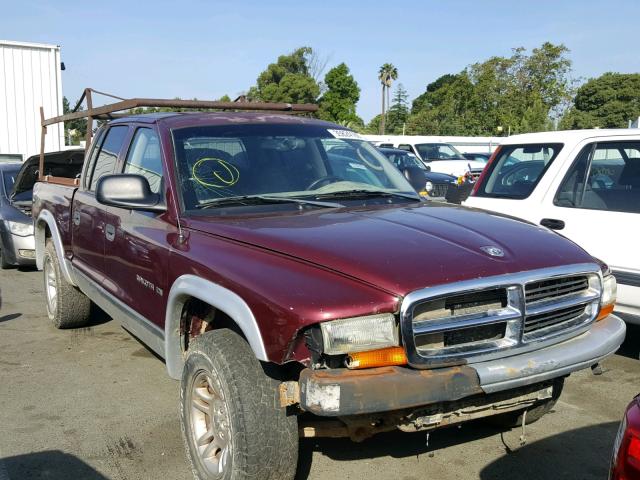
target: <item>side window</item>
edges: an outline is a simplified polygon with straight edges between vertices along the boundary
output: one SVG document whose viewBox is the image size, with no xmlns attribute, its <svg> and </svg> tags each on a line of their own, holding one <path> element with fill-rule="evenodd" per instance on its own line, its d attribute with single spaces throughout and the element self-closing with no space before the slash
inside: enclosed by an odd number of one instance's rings
<svg viewBox="0 0 640 480">
<path fill-rule="evenodd" d="M 85 189 L 89 189 L 90 183 L 90 178 L 93 171 L 96 159 L 101 146 L 102 141 L 104 137 L 104 133 L 105 129 L 101 127 L 97 132 L 94 137 L 86 168 L 86 172 L 83 185 Z"/>
<path fill-rule="evenodd" d="M 610 142 L 588 145 L 583 149 L 570 169 L 556 195 L 554 202 L 557 206 L 575 208 L 633 213 L 640 213 L 640 142 Z"/>
<path fill-rule="evenodd" d="M 113 173 L 117 162 L 118 155 L 126 138 L 129 126 L 114 126 L 107 131 L 105 138 L 99 151 L 92 174 L 89 190 L 94 191 L 98 180 L 102 175 Z"/>
<path fill-rule="evenodd" d="M 129 173 L 142 175 L 148 179 L 152 193 L 160 193 L 163 178 L 162 159 L 160 149 L 159 139 L 154 130 L 147 128 L 140 128 L 136 132 L 127 156 L 124 168 L 124 173 Z"/>
</svg>

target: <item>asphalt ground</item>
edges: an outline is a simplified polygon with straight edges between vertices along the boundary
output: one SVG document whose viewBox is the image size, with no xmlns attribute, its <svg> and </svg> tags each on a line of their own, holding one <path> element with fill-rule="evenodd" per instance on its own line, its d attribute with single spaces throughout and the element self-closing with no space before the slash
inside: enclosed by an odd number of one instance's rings
<svg viewBox="0 0 640 480">
<path fill-rule="evenodd" d="M 64 331 L 53 329 L 45 315 L 41 272 L 30 270 L 8 270 L 0 273 L 0 480 L 45 479 L 63 480 L 192 479 L 185 462 L 178 420 L 178 383 L 168 378 L 164 364 L 116 323 L 97 311 L 90 327 Z M 359 444 L 340 439 L 302 440 L 298 479 L 485 479 L 605 479 L 618 422 L 627 404 L 640 390 L 640 329 L 630 326 L 625 344 L 617 354 L 604 361 L 604 374 L 595 377 L 588 369 L 568 377 L 562 397 L 552 412 L 526 429 L 526 445 L 520 446 L 520 429 L 503 431 L 477 422 L 429 434 L 393 432 L 379 435 Z"/>
</svg>

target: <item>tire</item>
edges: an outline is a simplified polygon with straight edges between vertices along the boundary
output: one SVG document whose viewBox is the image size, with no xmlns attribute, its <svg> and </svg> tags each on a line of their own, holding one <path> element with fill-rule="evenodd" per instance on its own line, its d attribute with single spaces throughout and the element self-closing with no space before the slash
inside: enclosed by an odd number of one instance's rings
<svg viewBox="0 0 640 480">
<path fill-rule="evenodd" d="M 14 267 L 14 265 L 13 265 L 7 261 L 4 253 L 4 249 L 0 248 L 0 269 L 5 270 L 10 269 Z"/>
<path fill-rule="evenodd" d="M 62 274 L 56 251 L 52 242 L 47 240 L 43 260 L 44 282 L 45 296 L 48 318 L 56 328 L 63 329 L 80 327 L 86 325 L 90 318 L 91 300 L 75 287 L 66 282 Z"/>
<path fill-rule="evenodd" d="M 545 401 L 537 404 L 531 408 L 526 409 L 526 425 L 536 422 L 545 415 L 550 412 L 556 403 L 562 392 L 564 383 L 564 378 L 554 380 L 553 386 L 552 397 Z M 487 419 L 490 424 L 500 427 L 513 428 L 521 426 L 524 416 L 525 410 L 521 410 L 491 417 Z"/>
<path fill-rule="evenodd" d="M 191 342 L 181 380 L 180 411 L 181 426 L 187 457 L 195 480 L 244 480 L 248 479 L 283 480 L 293 479 L 296 470 L 298 451 L 297 418 L 279 406 L 277 392 L 278 382 L 268 377 L 246 341 L 228 328 L 203 333 Z"/>
</svg>

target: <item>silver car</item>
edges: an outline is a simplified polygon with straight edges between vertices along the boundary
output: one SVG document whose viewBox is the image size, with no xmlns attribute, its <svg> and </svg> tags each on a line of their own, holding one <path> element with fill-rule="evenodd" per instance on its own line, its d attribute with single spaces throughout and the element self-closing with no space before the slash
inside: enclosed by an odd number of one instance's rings
<svg viewBox="0 0 640 480">
<path fill-rule="evenodd" d="M 35 265 L 35 245 L 33 225 L 31 215 L 33 186 L 38 179 L 39 155 L 28 158 L 24 163 L 9 162 L 0 164 L 0 268 L 5 269 L 17 266 L 30 266 Z M 53 175 L 59 177 L 75 178 L 79 174 L 82 167 L 84 156 L 84 149 L 73 149 L 64 151 L 45 154 L 45 175 Z"/>
</svg>

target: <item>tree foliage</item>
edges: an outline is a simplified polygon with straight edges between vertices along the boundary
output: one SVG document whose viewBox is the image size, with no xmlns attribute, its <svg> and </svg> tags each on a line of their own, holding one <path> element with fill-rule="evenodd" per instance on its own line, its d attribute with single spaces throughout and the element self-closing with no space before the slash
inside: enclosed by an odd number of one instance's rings
<svg viewBox="0 0 640 480">
<path fill-rule="evenodd" d="M 391 104 L 387 113 L 387 122 L 386 129 L 389 134 L 402 134 L 404 127 L 409 115 L 408 98 L 408 94 L 403 85 L 399 83 L 393 95 Z"/>
<path fill-rule="evenodd" d="M 411 114 L 407 122 L 408 133 L 416 134 L 471 135 L 495 135 L 499 126 L 514 133 L 547 130 L 566 107 L 571 98 L 572 82 L 569 77 L 572 62 L 566 57 L 568 50 L 564 45 L 554 45 L 548 42 L 532 50 L 530 54 L 523 48 L 516 48 L 510 57 L 493 57 L 483 62 L 474 64 L 455 75 L 445 75 L 428 85 L 425 92 L 414 100 Z"/>
<path fill-rule="evenodd" d="M 71 145 L 77 145 L 84 137 L 86 133 L 87 121 L 85 118 L 82 118 L 64 122 L 65 140 L 67 142 Z M 71 113 L 71 107 L 67 98 L 63 96 L 63 114 Z"/>
<path fill-rule="evenodd" d="M 345 63 L 342 63 L 328 71 L 324 79 L 324 83 L 326 90 L 319 101 L 320 108 L 318 116 L 323 119 L 343 124 L 353 124 L 362 125 L 362 120 L 356 115 L 356 105 L 360 97 L 360 89 Z"/>
<path fill-rule="evenodd" d="M 627 128 L 629 120 L 636 119 L 640 116 L 640 74 L 625 74 L 609 72 L 588 81 L 577 90 L 573 106 L 561 120 L 561 128 L 571 129 L 590 128 Z"/>
<path fill-rule="evenodd" d="M 272 63 L 259 75 L 255 86 L 250 89 L 248 95 L 251 99 L 268 102 L 309 103 L 315 102 L 320 93 L 320 87 L 310 73 L 309 64 L 313 51 L 310 47 L 301 47 L 289 54 L 279 56 L 276 63 Z"/>
</svg>

